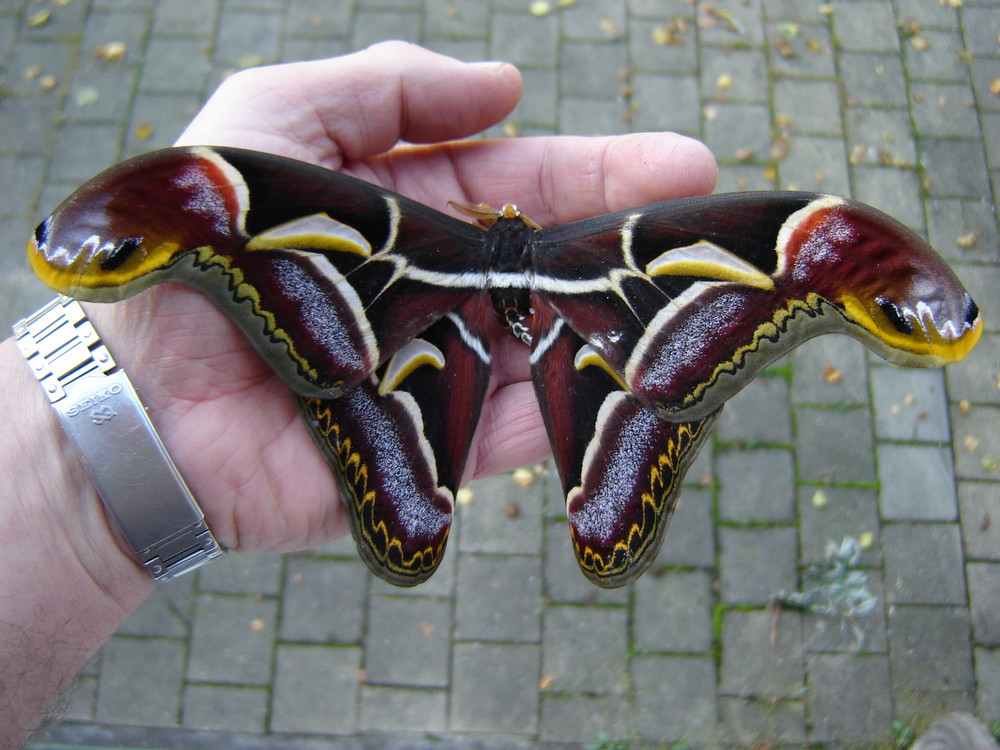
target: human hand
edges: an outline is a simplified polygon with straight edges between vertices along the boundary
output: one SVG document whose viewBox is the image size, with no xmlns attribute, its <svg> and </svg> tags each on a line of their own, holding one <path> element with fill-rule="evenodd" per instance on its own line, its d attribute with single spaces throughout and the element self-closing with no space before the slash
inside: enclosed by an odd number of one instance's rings
<svg viewBox="0 0 1000 750">
<path fill-rule="evenodd" d="M 342 58 L 248 70 L 227 79 L 181 137 L 178 145 L 228 145 L 265 151 L 316 163 L 376 183 L 443 211 L 448 200 L 501 204 L 515 201 L 526 215 L 544 226 L 666 199 L 710 191 L 715 179 L 714 160 L 702 144 L 673 134 L 641 134 L 609 138 L 561 137 L 442 143 L 477 133 L 504 118 L 520 98 L 521 79 L 512 65 L 468 65 L 407 44 L 392 41 Z M 204 509 L 212 530 L 225 547 L 245 551 L 284 551 L 317 545 L 346 531 L 347 525 L 335 480 L 313 444 L 286 385 L 271 372 L 239 331 L 201 293 L 166 284 L 117 305 L 89 305 L 88 311 L 119 362 L 137 385 L 169 450 Z M 467 478 L 494 473 L 543 457 L 549 449 L 530 380 L 526 348 L 497 325 L 490 335 L 494 362 L 490 388 L 467 467 Z"/>
</svg>

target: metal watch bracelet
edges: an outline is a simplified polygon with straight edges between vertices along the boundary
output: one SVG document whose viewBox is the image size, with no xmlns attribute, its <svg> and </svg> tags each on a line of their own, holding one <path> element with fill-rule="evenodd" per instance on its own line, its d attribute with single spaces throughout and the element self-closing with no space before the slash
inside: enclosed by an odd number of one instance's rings
<svg viewBox="0 0 1000 750">
<path fill-rule="evenodd" d="M 77 301 L 61 296 L 12 327 L 20 350 L 42 385 L 65 430 L 93 480 L 106 508 L 137 558 L 157 581 L 166 581 L 193 570 L 223 553 L 205 522 L 202 511 L 167 452 L 126 374 L 118 367 Z"/>
</svg>

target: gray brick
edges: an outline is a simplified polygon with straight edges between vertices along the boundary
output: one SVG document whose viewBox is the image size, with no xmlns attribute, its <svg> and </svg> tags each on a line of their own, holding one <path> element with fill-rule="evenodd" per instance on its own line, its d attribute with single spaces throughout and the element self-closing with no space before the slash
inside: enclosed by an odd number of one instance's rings
<svg viewBox="0 0 1000 750">
<path fill-rule="evenodd" d="M 5 76 L 4 83 L 6 94 L 34 96 L 42 92 L 41 83 L 43 76 L 47 75 L 55 78 L 56 90 L 44 92 L 45 96 L 57 97 L 58 92 L 66 86 L 72 58 L 72 47 L 61 42 L 35 41 L 21 41 L 15 44 L 9 64 L 5 68 L 13 74 Z"/>
<path fill-rule="evenodd" d="M 171 35 L 198 36 L 211 36 L 218 16 L 220 4 L 219 0 L 171 0 L 171 2 L 156 3 L 152 31 L 154 36 Z M 291 5 L 299 5 L 296 1 L 292 0 Z"/>
<path fill-rule="evenodd" d="M 544 488 L 542 482 L 537 482 L 527 488 L 521 488 L 514 484 L 509 474 L 502 474 L 470 483 L 469 487 L 473 492 L 473 501 L 469 504 L 458 508 L 455 523 L 458 533 L 457 550 L 491 554 L 505 553 L 520 554 L 539 554 L 542 545 L 540 504 Z"/>
<path fill-rule="evenodd" d="M 370 574 L 362 564 L 355 562 L 293 558 L 288 561 L 284 594 L 282 598 L 280 633 L 282 640 L 291 641 L 351 643 L 361 641 L 368 581 Z"/>
<path fill-rule="evenodd" d="M 280 592 L 281 582 L 282 558 L 276 555 L 226 555 L 212 565 L 201 569 L 198 580 L 199 591 L 213 593 L 259 595 L 276 595 Z"/>
<path fill-rule="evenodd" d="M 713 530 L 713 505 L 711 493 L 704 488 L 686 487 L 682 490 L 678 508 L 670 522 L 663 544 L 654 564 L 656 566 L 680 565 L 684 566 L 711 567 L 715 561 L 715 546 Z"/>
<path fill-rule="evenodd" d="M 540 725 L 540 739 L 564 743 L 579 743 L 583 746 L 591 747 L 603 737 L 614 738 L 631 736 L 631 716 L 628 702 L 624 697 L 600 695 L 564 695 L 543 693 L 542 698 Z"/>
<path fill-rule="evenodd" d="M 973 689 L 972 649 L 969 640 L 969 621 L 967 609 L 954 607 L 896 606 L 889 611 L 890 662 L 894 683 L 913 693 L 924 691 L 967 691 Z"/>
<path fill-rule="evenodd" d="M 133 125 L 126 134 L 123 158 L 148 151 L 173 145 L 202 105 L 202 97 L 192 94 L 145 94 L 141 93 L 136 96 L 132 110 L 132 119 Z M 151 127 L 152 133 L 146 130 Z"/>
<path fill-rule="evenodd" d="M 921 160 L 929 183 L 929 194 L 937 196 L 959 197 L 980 199 L 990 194 L 990 183 L 981 141 L 977 140 L 962 141 L 927 138 L 920 143 Z"/>
<path fill-rule="evenodd" d="M 849 536 L 856 538 L 865 533 L 872 533 L 878 538 L 880 526 L 876 492 L 872 490 L 842 487 L 798 487 L 798 512 L 800 536 L 800 563 L 808 565 L 824 562 L 826 545 L 831 542 L 839 544 L 842 539 Z M 862 553 L 860 564 L 864 566 L 877 566 L 880 562 L 879 547 L 875 545 Z"/>
<path fill-rule="evenodd" d="M 409 597 L 393 598 L 378 596 L 370 600 L 365 648 L 365 668 L 368 682 L 374 684 L 421 687 L 443 687 L 448 685 L 449 651 L 452 618 L 450 602 Z"/>
<path fill-rule="evenodd" d="M 876 433 L 878 439 L 937 442 L 947 442 L 950 437 L 947 399 L 945 391 L 944 374 L 942 370 L 904 370 L 892 368 L 878 367 L 872 369 L 871 376 Z"/>
<path fill-rule="evenodd" d="M 271 679 L 272 651 L 276 627 L 277 603 L 272 600 L 259 600 L 249 597 L 233 597 L 213 595 L 201 595 L 197 601 L 191 640 L 191 652 L 186 677 L 193 681 L 255 685 L 266 685 Z"/>
<path fill-rule="evenodd" d="M 280 44 L 281 12 L 254 12 L 224 9 L 221 16 L 215 45 L 212 50 L 215 63 L 228 67 L 240 66 L 248 56 L 265 63 L 276 62 L 279 58 Z"/>
<path fill-rule="evenodd" d="M 760 0 L 748 0 L 739 4 L 726 8 L 726 17 L 721 17 L 701 9 L 698 19 L 700 28 L 700 41 L 707 45 L 761 45 L 764 40 L 761 4 Z"/>
<path fill-rule="evenodd" d="M 910 115 L 906 109 L 879 109 L 866 107 L 849 109 L 846 116 L 848 139 L 848 151 L 852 163 L 879 166 L 897 165 L 914 166 L 917 162 L 917 155 Z"/>
<path fill-rule="evenodd" d="M 796 579 L 796 533 L 794 528 L 720 528 L 719 533 L 721 552 L 721 598 L 725 603 L 766 605 L 777 592 L 794 588 Z"/>
<path fill-rule="evenodd" d="M 567 98 L 562 100 L 559 106 L 559 133 L 567 135 L 579 135 L 592 136 L 620 134 L 628 131 L 628 124 L 623 105 L 620 101 L 613 101 Z"/>
<path fill-rule="evenodd" d="M 332 648 L 321 646 L 285 645 L 277 649 L 270 727 L 273 732 L 291 732 L 299 734 L 349 734 L 357 729 L 356 711 L 361 662 L 361 650 L 356 648 Z"/>
<path fill-rule="evenodd" d="M 792 400 L 797 403 L 822 404 L 868 404 L 868 381 L 864 346 L 851 338 L 841 335 L 826 335 L 809 340 L 794 350 L 791 357 L 794 373 L 792 384 Z"/>
<path fill-rule="evenodd" d="M 716 426 L 716 435 L 720 440 L 746 442 L 754 444 L 790 444 L 792 440 L 791 417 L 787 404 L 789 400 L 788 382 L 782 377 L 758 377 L 727 402 Z"/>
<path fill-rule="evenodd" d="M 902 45 L 904 63 L 912 80 L 952 81 L 965 82 L 968 76 L 968 67 L 959 54 L 965 48 L 958 30 L 934 29 L 921 29 L 921 35 L 928 45 L 923 49 L 916 49 L 910 42 Z"/>
<path fill-rule="evenodd" d="M 521 73 L 525 83 L 524 93 L 517 107 L 511 114 L 508 119 L 513 122 L 538 124 L 552 127 L 556 125 L 558 106 L 558 75 L 555 70 L 547 69 L 523 69 Z"/>
<path fill-rule="evenodd" d="M 911 109 L 918 134 L 925 137 L 955 137 L 980 138 L 980 132 L 977 118 L 971 115 L 975 112 L 975 101 L 972 92 L 965 83 L 940 83 L 916 82 L 911 85 Z"/>
<path fill-rule="evenodd" d="M 359 728 L 365 731 L 380 732 L 418 732 L 439 733 L 447 730 L 448 694 L 445 690 L 435 690 L 373 686 L 362 686 L 360 698 L 360 715 Z"/>
<path fill-rule="evenodd" d="M 662 652 L 703 653 L 710 651 L 713 644 L 712 620 L 713 608 L 712 582 L 709 573 L 700 571 L 686 572 L 677 571 L 655 575 L 649 572 L 634 584 L 635 600 L 632 622 L 634 647 L 639 651 Z"/>
<path fill-rule="evenodd" d="M 537 730 L 539 699 L 538 679 L 541 653 L 538 646 L 469 643 L 454 645 L 451 717 L 452 730 L 480 732 L 502 732 L 533 735 Z"/>
<path fill-rule="evenodd" d="M 769 743 L 795 743 L 804 744 L 807 738 L 805 707 L 801 701 L 783 701 L 761 700 L 749 698 L 720 698 L 722 740 L 742 746 L 765 746 Z"/>
<path fill-rule="evenodd" d="M 550 606 L 544 612 L 544 646 L 542 662 L 542 674 L 552 680 L 552 689 L 556 692 L 624 695 L 628 686 L 628 612 L 622 608 L 563 606 Z"/>
<path fill-rule="evenodd" d="M 833 26 L 836 39 L 842 49 L 853 50 L 878 51 L 892 53 L 897 52 L 899 44 L 895 26 L 895 20 L 891 4 L 885 0 L 872 0 L 860 2 L 853 2 L 842 7 L 838 6 L 837 11 L 833 16 Z"/>
<path fill-rule="evenodd" d="M 966 604 L 966 596 L 959 530 L 957 524 L 890 524 L 882 530 L 882 545 L 885 562 L 886 580 L 886 596 L 891 604 Z"/>
<path fill-rule="evenodd" d="M 634 727 L 641 737 L 652 741 L 671 742 L 681 740 L 698 743 L 711 743 L 715 740 L 717 707 L 715 688 L 715 669 L 712 659 L 703 657 L 647 655 L 636 657 L 633 664 L 636 694 L 635 717 Z"/>
<path fill-rule="evenodd" d="M 619 99 L 621 95 L 620 90 L 623 84 L 621 74 L 626 64 L 626 49 L 622 43 L 574 42 L 562 42 L 560 50 L 560 62 L 562 69 L 560 92 L 561 96 L 614 101 Z"/>
<path fill-rule="evenodd" d="M 965 555 L 973 559 L 1000 561 L 1000 483 L 960 482 L 958 488 L 958 495 L 963 543 Z"/>
<path fill-rule="evenodd" d="M 705 142 L 722 161 L 735 159 L 743 150 L 751 153 L 759 160 L 766 159 L 771 145 L 770 117 L 766 105 L 719 103 L 711 105 L 715 115 L 705 123 L 704 130 Z"/>
<path fill-rule="evenodd" d="M 888 648 L 885 606 L 886 599 L 880 570 L 865 570 L 866 588 L 877 601 L 876 609 L 864 615 L 855 615 L 845 619 L 835 615 L 809 613 L 803 614 L 803 634 L 806 652 L 842 653 L 846 655 L 886 653 Z"/>
<path fill-rule="evenodd" d="M 897 0 L 896 7 L 900 17 L 914 20 L 921 26 L 953 28 L 958 28 L 958 13 L 956 8 L 947 3 L 943 5 L 926 3 L 921 0 Z"/>
<path fill-rule="evenodd" d="M 557 63 L 558 18 L 554 15 L 539 19 L 535 19 L 521 14 L 495 13 L 493 16 L 492 29 L 491 59 L 508 61 L 517 65 L 551 67 Z"/>
<path fill-rule="evenodd" d="M 782 187 L 789 190 L 805 190 L 842 195 L 849 194 L 850 188 L 846 154 L 843 141 L 839 138 L 820 136 L 797 136 L 792 138 L 788 155 L 780 164 Z M 816 165 L 823 165 L 823 169 L 819 169 Z"/>
<path fill-rule="evenodd" d="M 1000 650 L 981 648 L 976 648 L 975 653 L 975 674 L 978 691 L 978 716 L 985 721 L 1000 721 Z"/>
<path fill-rule="evenodd" d="M 101 677 L 97 694 L 95 717 L 97 721 L 128 725 L 157 726 L 176 726 L 179 719 L 185 652 L 183 641 L 151 638 L 112 638 L 103 648 L 101 663 Z M 134 699 L 138 685 L 143 685 L 141 702 Z M 149 679 L 149 675 L 155 675 L 155 679 Z"/>
<path fill-rule="evenodd" d="M 810 689 L 808 693 L 809 715 L 813 736 L 821 741 L 852 742 L 887 742 L 891 739 L 893 712 L 889 660 L 883 656 L 860 657 L 852 655 L 820 655 L 808 657 Z"/>
<path fill-rule="evenodd" d="M 484 36 L 489 25 L 491 7 L 485 3 L 454 2 L 454 0 L 427 0 L 425 13 L 424 30 L 426 36 L 455 38 Z M 349 5 L 344 4 L 342 13 L 345 17 L 349 12 Z M 332 8 L 336 6 L 323 6 Z"/>
<path fill-rule="evenodd" d="M 971 563 L 966 566 L 971 604 L 973 634 L 977 644 L 988 646 L 1000 646 L 1000 565 L 993 563 Z"/>
<path fill-rule="evenodd" d="M 182 725 L 187 728 L 220 731 L 265 733 L 269 699 L 267 691 L 261 688 L 250 688 L 192 685 L 187 687 L 184 694 Z"/>
<path fill-rule="evenodd" d="M 803 25 L 798 28 L 799 33 L 790 38 L 783 34 L 781 24 L 770 23 L 766 27 L 766 33 L 772 46 L 779 44 L 788 45 L 793 55 L 787 58 L 784 54 L 771 54 L 770 67 L 778 75 L 794 77 L 818 77 L 833 78 L 836 74 L 836 57 L 830 31 L 826 26 Z M 780 18 L 783 23 L 788 23 L 793 12 L 771 17 Z"/>
<path fill-rule="evenodd" d="M 571 544 L 568 523 L 562 519 L 547 523 L 547 535 L 548 541 L 544 564 L 545 576 L 545 594 L 546 600 L 563 603 L 578 603 L 591 604 L 600 603 L 624 605 L 628 603 L 629 588 L 603 589 L 597 587 L 584 577 L 579 567 Z M 673 525 L 668 532 L 668 537 L 673 530 Z"/>
<path fill-rule="evenodd" d="M 848 52 L 839 55 L 839 65 L 842 83 L 847 103 L 851 106 L 889 106 L 908 107 L 907 86 L 903 66 L 898 56 L 882 53 Z"/>
<path fill-rule="evenodd" d="M 981 198 L 974 200 L 936 199 L 928 201 L 928 238 L 937 251 L 949 260 L 963 262 L 996 262 L 998 254 L 998 239 L 994 206 Z M 960 247 L 955 240 L 971 237 L 976 241 L 973 247 Z M 976 272 L 982 273 L 988 269 L 979 267 Z M 984 298 L 984 303 L 991 301 Z"/>
<path fill-rule="evenodd" d="M 29 153 L 45 153 L 49 147 L 59 111 L 59 101 L 53 97 L 45 96 L 34 96 L 30 97 L 5 97 L 0 108 L 0 151 L 14 155 Z"/>
<path fill-rule="evenodd" d="M 925 520 L 950 521 L 957 519 L 957 504 L 954 487 L 952 454 L 948 448 L 926 445 L 884 445 L 879 446 L 880 509 L 884 518 L 892 520 Z"/>
<path fill-rule="evenodd" d="M 734 611 L 726 611 L 723 619 L 721 669 L 719 695 L 736 696 L 751 695 L 763 700 L 778 698 L 799 698 L 804 688 L 803 677 L 804 672 L 801 618 L 796 612 L 784 612 L 777 621 L 771 611 Z"/>
<path fill-rule="evenodd" d="M 765 103 L 769 101 L 770 95 L 767 63 L 764 51 L 750 48 L 713 48 L 711 55 L 703 59 L 699 78 L 701 90 L 706 100 Z M 730 87 L 719 88 L 719 80 L 724 76 L 728 78 Z"/>
<path fill-rule="evenodd" d="M 698 71 L 698 50 L 694 43 L 694 35 L 690 32 L 680 35 L 680 44 L 658 45 L 653 37 L 654 25 L 645 20 L 629 19 L 628 43 L 630 68 L 638 72 L 651 72 L 674 75 L 692 75 Z"/>
<path fill-rule="evenodd" d="M 45 162 L 41 156 L 0 156 L 0 174 L 6 175 L 4 182 L 0 189 L 0 213 L 5 216 L 29 221 L 33 219 L 36 212 L 35 203 L 41 189 Z M 19 251 L 25 246 L 19 242 L 17 246 Z M 24 238 L 28 237 L 29 233 L 23 233 Z"/>
<path fill-rule="evenodd" d="M 973 405 L 966 416 L 953 411 L 952 418 L 952 427 L 955 438 L 955 467 L 957 476 L 964 479 L 1000 480 L 1000 470 L 997 465 L 1000 460 L 1000 407 Z"/>
<path fill-rule="evenodd" d="M 780 79 L 774 83 L 774 105 L 776 114 L 790 118 L 790 132 L 794 134 L 817 134 L 840 135 L 842 131 L 842 121 L 839 103 L 840 99 L 837 84 L 832 81 L 826 81 L 791 79 Z"/>
<path fill-rule="evenodd" d="M 561 31 L 563 38 L 573 40 L 590 40 L 603 41 L 620 38 L 624 33 L 626 18 L 626 11 L 624 3 L 577 3 L 563 9 L 560 13 Z"/>
<path fill-rule="evenodd" d="M 154 38 L 150 42 L 139 85 L 142 91 L 149 93 L 180 93 L 201 92 L 204 88 L 211 72 L 210 49 L 204 39 L 166 38 Z"/>
<path fill-rule="evenodd" d="M 66 123 L 58 129 L 47 179 L 63 181 L 75 184 L 83 183 L 118 160 L 122 134 L 122 127 L 117 124 Z"/>
<path fill-rule="evenodd" d="M 744 522 L 791 522 L 795 520 L 794 485 L 794 470 L 791 452 L 786 449 L 762 449 L 722 451 L 717 455 L 716 462 L 719 480 L 718 503 L 720 519 Z"/>
<path fill-rule="evenodd" d="M 873 459 L 874 448 L 871 435 L 870 412 L 866 409 L 853 409 L 845 410 L 814 408 L 800 408 L 796 411 L 798 474 L 799 480 L 831 482 L 872 482 L 875 478 Z"/>
<path fill-rule="evenodd" d="M 458 570 L 457 601 L 455 609 L 455 636 L 461 640 L 538 642 L 541 634 L 540 606 L 542 591 L 541 558 L 520 556 L 482 556 L 465 554 L 460 561 Z M 504 602 L 502 609 L 494 606 L 496 602 Z"/>
<path fill-rule="evenodd" d="M 117 633 L 121 635 L 152 636 L 174 638 L 185 638 L 190 636 L 194 595 L 193 591 L 194 577 L 190 576 L 173 581 L 168 585 L 158 587 L 129 617 L 118 629 Z"/>
</svg>

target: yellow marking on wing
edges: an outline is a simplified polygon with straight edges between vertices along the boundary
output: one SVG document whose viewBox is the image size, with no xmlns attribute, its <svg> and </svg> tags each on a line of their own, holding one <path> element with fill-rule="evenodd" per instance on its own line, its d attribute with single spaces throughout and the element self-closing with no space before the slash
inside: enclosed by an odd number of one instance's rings
<svg viewBox="0 0 1000 750">
<path fill-rule="evenodd" d="M 443 369 L 445 365 L 445 356 L 437 347 L 422 339 L 412 339 L 393 355 L 379 383 L 378 389 L 379 395 L 383 396 L 394 390 L 413 372 L 421 366 L 429 365 L 439 370 Z"/>
<path fill-rule="evenodd" d="M 574 360 L 574 366 L 579 371 L 588 366 L 594 366 L 606 372 L 609 376 L 613 378 L 622 391 L 629 392 L 628 387 L 618 373 L 614 371 L 604 358 L 590 345 L 585 345 L 578 350 Z"/>
<path fill-rule="evenodd" d="M 295 219 L 264 231 L 256 235 L 246 244 L 245 249 L 249 251 L 294 249 L 299 250 L 349 252 L 367 257 L 372 255 L 372 248 L 366 238 L 354 228 L 332 218 L 327 213 L 317 213 Z"/>
<path fill-rule="evenodd" d="M 168 268 L 175 260 L 181 244 L 174 242 L 164 242 L 149 251 L 144 245 L 134 256 L 142 258 L 137 262 L 127 262 L 112 271 L 101 268 L 100 263 L 104 254 L 112 249 L 110 244 L 98 247 L 99 240 L 93 238 L 81 248 L 50 250 L 48 256 L 36 248 L 33 241 L 28 245 L 28 258 L 32 269 L 44 284 L 61 293 L 74 296 L 81 290 L 108 290 L 107 294 L 87 295 L 87 299 L 99 301 L 116 301 L 126 296 L 126 290 L 116 294 L 115 289 L 126 287 L 149 273 Z"/>
<path fill-rule="evenodd" d="M 691 245 L 668 250 L 655 258 L 646 265 L 646 273 L 651 276 L 682 276 L 710 280 L 729 281 L 764 290 L 774 290 L 773 279 L 748 262 L 740 258 L 724 248 L 702 239 Z"/>
</svg>

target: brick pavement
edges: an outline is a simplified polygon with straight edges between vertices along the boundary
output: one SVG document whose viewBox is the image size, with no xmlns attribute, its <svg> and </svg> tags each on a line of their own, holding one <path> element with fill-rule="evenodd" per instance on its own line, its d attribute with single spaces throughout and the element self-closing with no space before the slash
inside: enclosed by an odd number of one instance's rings
<svg viewBox="0 0 1000 750">
<path fill-rule="evenodd" d="M 0 5 L 0 316 L 6 324 L 50 297 L 30 278 L 20 249 L 33 225 L 81 180 L 123 156 L 169 143 L 225 73 L 242 66 L 343 53 L 389 37 L 406 38 L 464 59 L 507 59 L 520 65 L 527 81 L 524 100 L 508 120 L 521 134 L 676 129 L 705 139 L 720 159 L 720 189 L 801 188 L 846 193 L 880 206 L 927 235 L 967 283 L 986 314 L 987 334 L 970 360 L 943 371 L 897 371 L 844 338 L 818 338 L 786 358 L 732 402 L 697 466 L 654 571 L 622 591 L 595 591 L 576 571 L 552 474 L 521 490 L 504 476 L 478 482 L 473 503 L 460 509 L 448 560 L 430 583 L 411 591 L 394 590 L 367 575 L 346 539 L 307 554 L 226 559 L 194 576 L 160 588 L 93 660 L 36 747 L 274 748 L 532 748 L 891 747 L 898 726 L 922 728 L 943 710 L 960 709 L 1000 723 L 1000 300 L 996 197 L 1000 188 L 1000 4 L 995 0 L 837 0 L 823 5 L 792 0 L 585 0 L 536 18 L 525 0 L 162 0 L 1 0 Z M 766 609 L 772 593 L 797 588 L 802 569 L 821 560 L 826 541 L 866 534 L 874 541 L 860 558 L 878 607 L 857 621 L 863 643 L 827 617 Z M 124 41 L 122 60 L 100 59 L 94 49 Z"/>
</svg>

